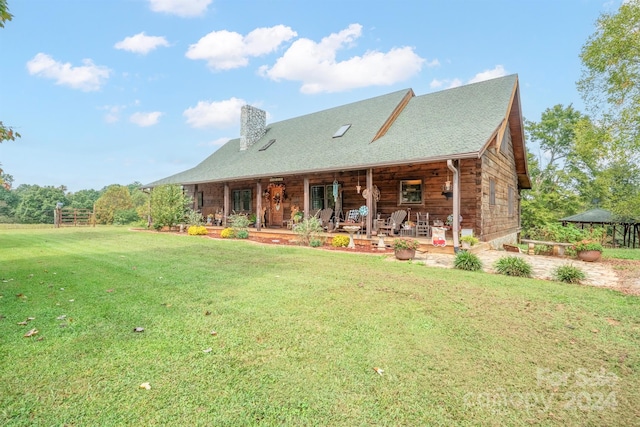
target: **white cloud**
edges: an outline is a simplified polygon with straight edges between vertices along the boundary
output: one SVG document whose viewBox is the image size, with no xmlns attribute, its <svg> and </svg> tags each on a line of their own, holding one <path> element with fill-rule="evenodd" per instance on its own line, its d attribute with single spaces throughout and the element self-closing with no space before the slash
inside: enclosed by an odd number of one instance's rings
<svg viewBox="0 0 640 427">
<path fill-rule="evenodd" d="M 502 65 L 497 65 L 494 69 L 488 70 L 478 73 L 472 78 L 468 80 L 466 84 L 476 83 L 500 77 L 507 75 L 506 71 Z M 445 89 L 449 89 L 461 86 L 465 83 L 460 78 L 455 78 L 453 79 L 442 79 L 444 80 L 433 79 L 430 84 L 430 88 L 437 89 L 445 87 Z"/>
<path fill-rule="evenodd" d="M 160 12 L 177 15 L 183 17 L 192 17 L 201 15 L 205 13 L 209 4 L 213 1 L 211 0 L 149 0 L 151 10 L 155 12 Z"/>
<path fill-rule="evenodd" d="M 278 25 L 270 28 L 257 28 L 245 36 L 238 33 L 224 30 L 212 32 L 201 38 L 197 43 L 190 45 L 185 55 L 188 59 L 199 60 L 206 60 L 209 67 L 215 70 L 226 70 L 246 66 L 250 57 L 255 57 L 267 54 L 276 50 L 279 46 L 297 35 L 291 28 L 283 25 Z"/>
<path fill-rule="evenodd" d="M 104 117 L 105 123 L 114 123 L 118 122 L 120 118 L 120 114 L 127 106 L 122 106 L 114 105 L 116 106 L 107 105 L 99 109 L 108 111 L 107 112 Z"/>
<path fill-rule="evenodd" d="M 362 26 L 358 24 L 351 24 L 348 28 L 323 38 L 319 43 L 303 38 L 296 40 L 285 53 L 271 68 L 264 66 L 260 69 L 261 74 L 276 81 L 282 79 L 302 82 L 301 93 L 337 92 L 374 85 L 388 85 L 408 79 L 420 71 L 425 60 L 417 55 L 411 47 L 394 48 L 385 53 L 377 51 L 367 51 L 361 56 L 356 56 L 344 61 L 336 61 L 336 51 L 350 46 L 361 36 Z M 426 65 L 430 66 L 438 65 L 439 61 L 435 60 Z"/>
<path fill-rule="evenodd" d="M 114 45 L 114 49 L 124 50 L 145 55 L 161 46 L 168 47 L 169 45 L 168 41 L 163 37 L 157 36 L 147 36 L 143 31 L 141 33 L 128 37 Z"/>
<path fill-rule="evenodd" d="M 136 112 L 130 116 L 129 121 L 141 127 L 146 127 L 154 125 L 158 123 L 160 117 L 164 114 L 161 112 Z"/>
<path fill-rule="evenodd" d="M 200 101 L 195 107 L 191 107 L 185 110 L 183 114 L 187 119 L 187 123 L 194 128 L 203 128 L 207 127 L 222 128 L 228 128 L 239 124 L 240 121 L 241 107 L 248 103 L 242 99 L 233 97 L 229 99 L 217 102 L 212 102 Z"/>
<path fill-rule="evenodd" d="M 73 66 L 69 63 L 64 63 L 56 61 L 49 55 L 43 53 L 39 53 L 33 58 L 26 63 L 29 74 L 55 80 L 56 84 L 68 86 L 75 89 L 79 89 L 85 91 L 95 91 L 99 90 L 109 77 L 112 71 L 107 67 L 95 65 L 90 59 L 84 59 L 82 66 Z"/>
<path fill-rule="evenodd" d="M 500 77 L 507 75 L 506 71 L 502 65 L 498 65 L 493 69 L 484 71 L 477 74 L 471 79 L 467 83 L 475 83 L 484 81 Z"/>
<path fill-rule="evenodd" d="M 219 147 L 223 145 L 228 142 L 231 138 L 226 137 L 223 137 L 210 141 L 198 144 L 198 146 L 217 147 Z"/>
</svg>

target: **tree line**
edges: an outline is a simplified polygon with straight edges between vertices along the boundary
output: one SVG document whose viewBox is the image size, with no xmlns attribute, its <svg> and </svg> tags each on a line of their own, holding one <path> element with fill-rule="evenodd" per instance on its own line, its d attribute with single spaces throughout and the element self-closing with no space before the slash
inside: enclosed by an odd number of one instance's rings
<svg viewBox="0 0 640 427">
<path fill-rule="evenodd" d="M 0 187 L 0 223 L 23 223 L 27 224 L 40 223 L 53 224 L 54 216 L 54 210 L 58 203 L 62 203 L 64 208 L 86 209 L 94 211 L 97 224 L 130 224 L 145 221 L 149 214 L 149 194 L 141 190 L 142 184 L 137 181 L 128 185 L 110 185 L 99 190 L 90 189 L 73 192 L 68 192 L 65 186 L 55 187 L 23 184 L 14 189 Z M 11 176 L 4 176 L 11 184 Z"/>
</svg>

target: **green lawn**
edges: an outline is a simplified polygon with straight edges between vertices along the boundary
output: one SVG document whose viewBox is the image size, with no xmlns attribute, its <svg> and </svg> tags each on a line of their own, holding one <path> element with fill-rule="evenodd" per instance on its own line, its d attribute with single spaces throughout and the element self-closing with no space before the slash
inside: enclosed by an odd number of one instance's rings
<svg viewBox="0 0 640 427">
<path fill-rule="evenodd" d="M 293 425 L 349 426 L 388 425 L 474 426 L 481 425 L 636 425 L 640 414 L 640 299 L 603 289 L 429 267 L 372 256 L 291 247 L 263 246 L 244 241 L 219 241 L 206 238 L 99 228 L 0 230 L 0 425 L 10 426 Z M 37 334 L 25 339 L 24 333 L 37 328 Z M 138 387 L 149 381 L 151 390 Z"/>
</svg>

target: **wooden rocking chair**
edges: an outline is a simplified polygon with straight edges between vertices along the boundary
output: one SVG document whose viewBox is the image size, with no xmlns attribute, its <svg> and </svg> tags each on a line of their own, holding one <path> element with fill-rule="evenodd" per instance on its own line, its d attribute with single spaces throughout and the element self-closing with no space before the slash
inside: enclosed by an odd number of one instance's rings
<svg viewBox="0 0 640 427">
<path fill-rule="evenodd" d="M 399 231 L 402 223 L 407 216 L 407 212 L 404 210 L 397 210 L 391 214 L 391 215 L 387 220 L 387 225 L 389 228 L 391 234 L 397 234 Z"/>
</svg>

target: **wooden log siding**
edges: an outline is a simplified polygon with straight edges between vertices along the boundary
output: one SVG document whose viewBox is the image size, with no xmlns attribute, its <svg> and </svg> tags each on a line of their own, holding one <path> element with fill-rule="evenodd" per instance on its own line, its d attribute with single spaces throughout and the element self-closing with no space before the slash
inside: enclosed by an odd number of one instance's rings
<svg viewBox="0 0 640 427">
<path fill-rule="evenodd" d="M 444 221 L 453 211 L 453 199 L 447 200 L 442 194 L 442 186 L 447 179 L 447 170 L 446 162 L 377 168 L 372 171 L 373 184 L 377 186 L 381 195 L 380 199 L 377 203 L 377 211 L 384 219 L 399 209 L 411 209 L 411 219 L 415 220 L 415 212 L 429 213 L 431 222 L 438 219 Z M 343 171 L 345 172 L 311 174 L 306 176 L 284 177 L 282 183 L 286 185 L 286 198 L 283 202 L 284 218 L 289 219 L 291 205 L 297 205 L 300 209 L 304 209 L 304 180 L 307 179 L 309 187 L 317 185 L 330 185 L 335 179 L 341 184 L 342 194 L 342 211 L 344 215 L 349 209 L 355 209 L 367 204 L 361 192 L 357 194 L 358 171 Z M 479 213 L 481 193 L 480 159 L 461 160 L 460 175 L 462 228 L 472 228 L 475 235 L 480 235 L 481 217 Z M 204 216 L 222 210 L 224 198 L 223 184 L 219 183 L 198 184 L 198 191 L 202 191 L 204 204 L 202 210 Z M 400 180 L 421 179 L 423 184 L 423 204 L 399 204 L 399 194 Z M 257 180 L 229 182 L 229 190 L 251 189 L 255 193 Z M 366 188 L 366 170 L 361 170 L 359 176 L 362 189 Z M 252 194 L 252 210 L 257 209 L 256 194 Z M 267 188 L 270 179 L 261 179 L 262 187 Z M 263 208 L 269 205 L 263 201 Z M 276 224 L 266 224 L 269 227 Z"/>
<path fill-rule="evenodd" d="M 481 182 L 481 188 L 480 209 L 481 217 L 478 229 L 482 231 L 481 240 L 488 241 L 519 232 L 520 222 L 520 190 L 518 184 L 518 178 L 515 167 L 512 144 L 507 144 L 501 152 L 499 141 L 486 150 L 482 156 L 478 173 L 478 177 Z M 495 205 L 490 204 L 490 179 L 495 180 Z M 513 189 L 513 209 L 511 217 L 509 213 L 509 186 Z"/>
</svg>

